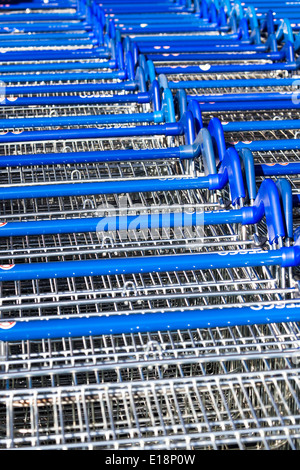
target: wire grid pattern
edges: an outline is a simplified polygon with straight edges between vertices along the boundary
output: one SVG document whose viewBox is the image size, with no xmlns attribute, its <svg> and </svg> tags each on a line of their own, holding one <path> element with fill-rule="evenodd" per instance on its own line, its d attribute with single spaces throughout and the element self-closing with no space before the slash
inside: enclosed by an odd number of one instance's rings
<svg viewBox="0 0 300 470">
<path fill-rule="evenodd" d="M 42 389 L 38 391 L 0 391 L 1 423 L 0 444 L 2 448 L 25 448 L 31 446 L 48 449 L 78 448 L 123 450 L 146 449 L 225 449 L 229 448 L 244 449 L 297 449 L 299 444 L 299 369 L 274 372 L 256 372 L 252 373 L 184 379 L 160 380 L 122 385 L 92 385 Z"/>
<path fill-rule="evenodd" d="M 203 121 L 208 124 L 210 120 L 214 117 L 219 118 L 224 125 L 228 122 L 267 121 L 277 120 L 279 121 L 290 120 L 299 120 L 299 112 L 296 110 L 273 110 L 268 111 L 264 110 L 260 111 L 231 111 L 233 112 L 225 111 L 207 111 L 206 112 L 204 108 L 202 111 Z M 225 133 L 226 131 L 226 127 L 224 127 Z M 299 127 L 300 130 L 300 124 Z"/>
<path fill-rule="evenodd" d="M 223 72 L 215 73 L 184 73 L 183 70 L 181 74 L 175 73 L 167 73 L 168 80 L 176 83 L 190 81 L 194 81 L 227 80 L 233 80 L 256 79 L 258 80 L 266 78 L 299 78 L 299 75 L 293 72 L 290 72 L 286 70 L 276 70 L 272 71 L 267 71 L 231 72 L 221 73 Z"/>
</svg>

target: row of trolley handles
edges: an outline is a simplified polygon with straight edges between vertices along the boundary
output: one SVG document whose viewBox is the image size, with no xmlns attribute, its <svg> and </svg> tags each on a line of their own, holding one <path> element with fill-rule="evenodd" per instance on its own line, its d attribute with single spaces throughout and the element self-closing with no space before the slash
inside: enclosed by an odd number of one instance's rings
<svg viewBox="0 0 300 470">
<path fill-rule="evenodd" d="M 35 339 L 43 337 L 66 336 L 73 336 L 89 334 L 106 334 L 130 332 L 172 329 L 234 324 L 247 324 L 260 321 L 264 323 L 277 321 L 279 314 L 281 321 L 284 317 L 290 321 L 298 318 L 300 313 L 298 304 L 263 306 L 258 310 L 254 307 L 203 310 L 199 309 L 189 312 L 175 312 L 148 314 L 138 314 L 127 317 L 122 316 L 79 318 L 59 320 L 20 322 L 5 322 L 0 325 L 0 340 Z M 276 250 L 246 250 L 238 252 L 232 252 L 170 256 L 151 257 L 138 259 L 134 258 L 87 261 L 80 261 L 27 265 L 3 266 L 0 273 L 0 281 L 6 281 L 28 279 L 43 279 L 78 276 L 157 272 L 163 272 L 167 270 L 203 269 L 218 268 L 280 265 L 284 267 L 298 266 L 300 262 L 300 248 L 298 244 L 299 236 L 296 232 L 294 246 L 287 247 L 281 246 Z M 232 211 L 221 211 L 201 214 L 201 220 L 211 224 L 215 217 L 224 215 L 227 221 L 231 212 L 236 223 L 256 223 L 267 212 L 269 227 L 269 240 L 271 244 L 276 243 L 286 235 L 283 217 L 280 216 L 280 196 L 288 193 L 287 187 L 280 186 L 281 194 L 273 181 L 265 180 L 255 198 L 251 207 L 242 207 Z M 220 164 L 219 171 L 220 181 L 215 174 L 207 174 L 202 181 L 200 177 L 195 178 L 194 189 L 204 188 L 215 189 L 221 181 L 223 185 L 230 183 L 234 206 L 244 195 L 240 175 L 230 179 L 229 167 L 233 160 L 238 163 L 239 159 L 235 148 L 229 148 L 223 155 L 219 154 Z M 212 148 L 211 138 L 218 139 L 219 150 L 224 144 L 220 141 L 220 123 L 215 119 L 209 129 L 214 135 L 210 135 L 202 128 L 199 133 L 200 137 L 196 142 L 197 152 L 212 163 L 213 154 L 204 152 Z M 196 222 L 198 214 L 187 214 L 184 223 L 190 224 Z M 180 146 L 178 154 L 179 158 L 187 158 L 187 149 Z M 2 225 L 1 235 L 8 230 L 12 223 Z M 134 284 L 128 281 L 123 288 L 135 290 Z M 167 186 L 161 185 L 159 189 L 177 187 L 164 180 Z M 72 180 L 79 176 L 78 170 L 74 170 L 71 176 Z M 155 220 L 159 227 L 163 222 L 159 215 Z M 195 152 L 195 142 L 189 142 L 188 146 Z M 174 214 L 173 224 L 178 223 L 181 219 Z M 290 199 L 285 204 L 285 209 L 290 210 Z M 27 230 L 30 224 L 38 224 L 38 222 L 27 222 Z M 64 223 L 69 221 L 56 221 L 54 225 L 60 222 Z M 145 215 L 145 223 L 150 219 Z M 3 199 L 11 197 L 7 194 Z M 254 216 L 255 222 L 250 220 Z M 112 239 L 106 238 L 110 243 Z"/>
</svg>

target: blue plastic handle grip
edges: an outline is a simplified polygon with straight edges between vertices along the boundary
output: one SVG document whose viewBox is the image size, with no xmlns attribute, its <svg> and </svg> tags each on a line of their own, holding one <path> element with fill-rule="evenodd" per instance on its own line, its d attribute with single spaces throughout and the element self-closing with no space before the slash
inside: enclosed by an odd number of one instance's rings
<svg viewBox="0 0 300 470">
<path fill-rule="evenodd" d="M 135 230 L 163 228 L 185 227 L 211 225 L 243 222 L 243 209 L 238 210 L 218 211 L 188 213 L 184 212 L 155 214 L 132 216 L 117 216 L 92 218 L 47 220 L 39 221 L 17 222 L 9 222 L 0 226 L 0 237 L 40 235 L 50 234 L 98 232 L 116 231 L 123 230 Z"/>
<path fill-rule="evenodd" d="M 269 251 L 259 250 L 247 250 L 239 251 L 197 254 L 177 255 L 167 255 L 143 257 L 123 258 L 119 258 L 104 260 L 71 261 L 59 262 L 37 263 L 20 264 L 5 266 L 0 266 L 0 282 L 24 280 L 45 279 L 74 278 L 90 276 L 105 276 L 114 275 L 158 273 L 197 270 L 256 267 L 261 266 L 279 266 L 286 267 L 299 266 L 300 260 L 300 246 L 292 246 Z"/>
<path fill-rule="evenodd" d="M 290 162 L 281 162 L 283 163 L 265 164 L 256 164 L 255 167 L 255 174 L 258 176 L 280 176 L 295 175 L 300 174 L 300 162 L 288 163 Z"/>
<path fill-rule="evenodd" d="M 147 43 L 139 43 L 139 51 L 150 56 L 154 55 L 158 53 L 164 53 L 164 52 L 172 54 L 193 52 L 198 53 L 216 53 L 220 51 L 220 44 L 216 41 L 207 44 L 203 41 L 186 41 L 188 35 L 183 42 L 168 42 L 168 45 L 162 45 Z M 269 48 L 268 44 L 253 44 L 248 41 L 244 44 L 239 42 L 222 41 L 222 52 L 239 52 L 243 53 L 248 52 L 259 52 L 257 53 L 267 52 Z M 163 49 L 167 47 L 167 50 Z"/>
<path fill-rule="evenodd" d="M 57 47 L 66 46 L 64 47 L 73 46 L 71 47 L 78 46 L 85 46 L 87 47 L 93 44 L 98 46 L 98 40 L 86 37 L 82 37 L 82 39 L 71 38 L 67 36 L 66 39 L 60 39 L 56 38 L 50 39 L 31 39 L 27 38 L 25 41 L 24 39 L 11 41 L 11 40 L 4 41 L 0 41 L 1 47 L 6 48 L 13 47 L 11 46 L 18 47 L 28 47 L 28 48 L 41 46 L 46 47 Z"/>
<path fill-rule="evenodd" d="M 233 103 L 227 102 L 214 102 L 202 103 L 201 106 L 202 111 L 205 112 L 235 111 L 268 110 L 275 110 L 296 109 L 300 109 L 300 102 L 297 100 L 293 100 L 291 95 L 288 99 L 280 101 L 257 101 L 253 102 L 241 101 L 237 100 L 237 101 Z M 199 99 L 195 97 L 193 98 Z"/>
<path fill-rule="evenodd" d="M 20 167 L 37 165 L 72 164 L 94 162 L 113 162 L 140 161 L 166 159 L 183 158 L 179 148 L 173 147 L 175 148 L 155 149 L 103 151 L 79 152 L 53 153 L 45 154 L 35 154 L 7 156 L 0 157 L 0 168 L 15 167 Z M 186 158 L 193 158 L 193 155 L 186 155 Z"/>
<path fill-rule="evenodd" d="M 204 328 L 227 327 L 241 326 L 246 325 L 279 323 L 300 321 L 300 307 L 296 304 L 288 304 L 276 305 L 241 307 L 202 309 L 126 315 L 94 316 L 87 318 L 78 318 L 43 320 L 17 321 L 9 324 L 9 328 L 0 328 L 0 341 L 10 342 L 14 341 L 37 340 L 53 338 L 90 336 L 141 333 L 161 331 L 169 331 Z"/>
<path fill-rule="evenodd" d="M 283 150 L 300 149 L 300 139 L 284 139 L 282 140 L 276 140 L 256 141 L 250 142 L 252 141 L 239 142 L 233 143 L 234 147 L 239 151 L 244 148 L 248 148 L 252 151 L 264 151 L 279 150 Z"/>
<path fill-rule="evenodd" d="M 108 95 L 98 96 L 89 95 L 89 93 L 85 93 L 80 95 L 58 96 L 50 96 L 42 97 L 44 96 L 30 97 L 16 97 L 12 102 L 9 97 L 0 102 L 0 108 L 3 106 L 44 106 L 66 105 L 100 104 L 123 103 L 139 103 L 137 104 L 149 103 L 151 100 L 149 93 L 139 93 L 133 94 L 106 96 Z M 160 109 L 156 105 L 156 112 Z"/>
<path fill-rule="evenodd" d="M 271 120 L 262 121 L 228 122 L 222 122 L 223 130 L 225 132 L 241 132 L 245 131 L 266 130 L 282 130 L 283 126 L 285 130 L 290 129 L 294 130 L 299 128 L 299 120 L 289 120 L 282 119 L 278 120 L 274 120 L 270 121 Z"/>
<path fill-rule="evenodd" d="M 26 61 L 49 60 L 67 60 L 97 58 L 105 58 L 110 57 L 110 52 L 107 46 L 97 46 L 96 48 L 90 49 L 66 50 L 55 50 L 33 51 L 26 51 L 26 57 L 24 57 L 24 51 L 20 51 L 12 52 L 8 50 L 3 51 L 1 54 L 3 61 L 8 62 Z"/>
<path fill-rule="evenodd" d="M 131 193 L 161 191 L 184 190 L 191 189 L 208 188 L 210 184 L 209 177 L 197 177 L 195 178 L 183 177 L 174 178 L 127 180 L 88 183 L 71 183 L 43 185 L 19 186 L 2 187 L 0 193 L 0 200 L 21 199 L 25 199 L 43 197 L 53 197 L 76 196 L 102 194 L 110 194 Z"/>
<path fill-rule="evenodd" d="M 11 41 L 12 46 L 18 45 L 24 43 L 32 45 L 34 42 L 38 45 L 38 42 L 45 43 L 45 39 L 51 43 L 56 39 L 66 41 L 71 40 L 75 40 L 77 41 L 83 39 L 86 41 L 91 40 L 91 44 L 95 38 L 94 33 L 83 31 L 78 33 L 76 32 L 69 33 L 68 31 L 58 32 L 54 35 L 52 32 L 46 33 L 47 32 L 41 33 L 37 32 L 33 35 L 29 36 L 28 33 L 22 34 L 23 33 L 13 34 L 0 34 L 0 43 L 1 45 L 5 42 Z M 4 72 L 9 74 L 9 69 Z M 3 32 L 0 27 L 0 33 Z M 17 71 L 19 70 L 14 69 L 13 72 Z"/>
<path fill-rule="evenodd" d="M 112 80 L 117 79 L 122 80 L 126 79 L 126 70 L 117 70 L 119 71 L 103 72 L 79 72 L 63 73 L 47 74 L 47 73 L 36 75 L 38 74 L 22 74 L 18 75 L 8 74 L 2 76 L 0 80 L 4 83 L 11 83 L 18 82 L 16 83 L 38 82 L 51 81 L 49 82 L 58 81 L 95 80 Z M 49 87 L 48 90 L 49 93 Z"/>
<path fill-rule="evenodd" d="M 200 93 L 196 97 L 192 95 L 189 99 L 197 99 L 201 104 L 206 103 L 212 102 L 217 103 L 228 103 L 235 102 L 238 100 L 243 102 L 252 101 L 262 101 L 266 102 L 271 101 L 290 101 L 296 96 L 295 92 L 285 92 L 277 93 L 279 92 L 250 93 L 252 92 L 247 93 L 217 94 L 201 95 Z"/>
<path fill-rule="evenodd" d="M 198 133 L 192 145 L 187 145 L 180 147 L 181 157 L 183 159 L 188 158 L 192 155 L 197 159 L 201 154 L 205 172 L 205 175 L 212 175 L 217 173 L 216 165 L 216 161 L 213 149 L 213 145 L 212 143 L 211 136 L 206 128 L 202 128 Z"/>
<path fill-rule="evenodd" d="M 159 123 L 163 121 L 163 113 L 159 111 L 151 113 L 113 114 L 72 116 L 29 118 L 4 119 L 0 120 L 0 129 L 11 129 L 32 128 L 55 127 L 65 126 L 88 125 L 115 124 L 116 123 L 130 123 L 153 122 Z"/>
<path fill-rule="evenodd" d="M 42 235 L 60 233 L 82 233 L 86 232 L 128 230 L 180 227 L 203 226 L 221 224 L 242 224 L 246 225 L 259 223 L 265 215 L 268 228 L 269 240 L 271 244 L 280 237 L 285 236 L 284 224 L 282 219 L 281 208 L 279 198 L 275 184 L 271 181 L 265 180 L 262 184 L 254 203 L 250 210 L 245 207 L 235 210 L 225 210 L 189 213 L 182 212 L 163 214 L 154 214 L 134 216 L 118 216 L 77 219 L 66 219 L 20 222 L 11 222 L 5 223 L 0 226 L 0 237 L 17 236 Z M 284 192 L 284 186 L 281 191 Z M 288 202 L 292 202 L 291 198 Z"/>
<path fill-rule="evenodd" d="M 183 88 L 188 89 L 192 88 L 201 89 L 220 88 L 257 87 L 258 84 L 257 79 L 231 79 L 227 80 L 193 80 L 177 82 L 169 81 L 169 88 L 174 89 Z M 259 79 L 259 85 L 262 87 L 277 87 L 292 86 L 295 82 L 295 78 L 269 78 L 265 79 Z"/>
<path fill-rule="evenodd" d="M 195 130 L 197 134 L 198 134 L 201 129 L 203 128 L 203 124 L 202 115 L 199 103 L 195 100 L 191 100 L 188 104 L 188 108 L 192 113 L 194 117 L 195 123 Z"/>
<path fill-rule="evenodd" d="M 41 185 L 16 186 L 2 187 L 0 193 L 0 200 L 21 199 L 25 199 L 45 197 L 81 196 L 85 195 L 106 194 L 135 193 L 142 192 L 165 191 L 207 189 L 222 189 L 229 182 L 231 188 L 232 196 L 234 201 L 245 196 L 242 176 L 239 162 L 239 158 L 235 150 L 231 148 L 227 151 L 226 158 L 220 167 L 218 175 L 211 175 L 193 178 L 191 177 L 176 177 L 156 179 L 124 180 L 103 182 L 87 183 L 69 183 Z M 188 158 L 185 153 L 182 158 Z M 175 151 L 173 155 L 179 155 Z"/>
<path fill-rule="evenodd" d="M 226 147 L 223 128 L 221 123 L 219 119 L 217 118 L 212 118 L 210 122 L 209 121 L 208 129 L 211 135 L 214 147 L 215 153 L 219 157 L 220 161 L 222 161 L 225 155 L 226 151 Z"/>
<path fill-rule="evenodd" d="M 211 61 L 242 61 L 251 59 L 251 54 L 241 51 L 237 50 L 235 55 L 232 55 L 232 46 L 228 52 L 224 52 L 222 47 L 222 52 L 216 53 L 211 52 L 208 57 L 207 53 L 196 52 L 194 53 L 171 53 L 167 54 L 162 51 L 160 55 L 159 53 L 153 54 L 148 54 L 148 58 L 154 61 L 164 62 L 170 61 L 174 62 L 195 61 L 207 61 L 208 64 L 210 60 Z M 256 60 L 270 60 L 279 61 L 284 59 L 284 51 L 274 52 L 263 52 L 253 51 L 253 55 L 252 58 Z M 221 48 L 215 48 L 218 50 Z"/>
<path fill-rule="evenodd" d="M 45 141 L 77 139 L 82 139 L 91 138 L 89 139 L 106 138 L 135 136 L 164 135 L 173 136 L 182 134 L 183 130 L 183 125 L 181 121 L 177 122 L 169 123 L 159 125 L 133 126 L 126 128 L 105 128 L 101 129 L 95 128 L 73 129 L 68 129 L 27 131 L 7 132 L 0 133 L 0 142 L 3 143 L 22 142 Z"/>
<path fill-rule="evenodd" d="M 13 74 L 18 73 L 35 72 L 35 71 L 39 72 L 77 70 L 89 70 L 107 68 L 116 68 L 117 64 L 116 59 L 112 59 L 101 62 L 80 62 L 62 63 L 58 62 L 54 63 L 42 63 L 24 64 L 20 64 L 5 66 L 1 66 L 1 73 Z M 1 40 L 0 45 L 1 47 Z"/>
<path fill-rule="evenodd" d="M 222 189 L 228 181 L 229 184 L 231 195 L 232 204 L 235 205 L 245 198 L 245 191 L 242 172 L 241 168 L 240 161 L 238 154 L 235 149 L 229 148 L 226 152 L 223 159 L 220 164 L 218 171 L 218 173 L 215 177 L 216 181 L 217 180 L 215 185 L 210 185 L 210 189 Z M 211 175 L 211 180 L 213 177 Z"/>
</svg>

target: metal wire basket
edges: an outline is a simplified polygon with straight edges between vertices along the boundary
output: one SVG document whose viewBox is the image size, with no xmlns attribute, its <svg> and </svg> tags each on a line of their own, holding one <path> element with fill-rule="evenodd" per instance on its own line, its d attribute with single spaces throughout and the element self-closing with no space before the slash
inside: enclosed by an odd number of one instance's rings
<svg viewBox="0 0 300 470">
<path fill-rule="evenodd" d="M 134 370 L 127 367 L 131 364 L 118 362 L 114 379 L 121 376 L 124 380 L 114 382 L 109 370 L 101 372 L 95 362 L 95 354 L 90 358 L 93 363 L 93 373 L 87 373 L 84 366 L 81 374 L 69 369 L 69 376 L 51 374 L 48 378 L 31 373 L 28 385 L 34 388 L 16 388 L 18 378 L 13 381 L 15 389 L 0 391 L 1 413 L 1 434 L 0 443 L 2 448 L 83 449 L 141 450 L 150 449 L 162 450 L 231 449 L 299 449 L 299 424 L 298 420 L 299 398 L 298 380 L 299 370 L 295 364 L 281 352 L 272 352 L 269 357 L 258 363 L 255 352 L 242 360 L 239 353 L 237 362 L 212 354 L 206 359 L 207 348 L 204 355 L 198 355 L 194 364 L 192 359 L 185 357 L 176 357 L 174 367 L 171 360 L 168 364 L 155 357 L 162 355 L 161 351 L 145 363 L 141 358 L 134 364 L 138 367 L 137 377 L 141 374 L 143 381 L 133 381 Z M 192 342 L 199 340 L 203 344 L 202 335 L 212 335 L 208 341 L 213 343 L 213 351 L 223 335 L 222 343 L 234 342 L 244 337 L 245 333 L 232 335 L 232 331 L 210 331 L 206 331 L 178 333 L 181 341 L 187 333 L 193 335 Z M 147 342 L 146 350 L 154 347 L 154 343 Z M 272 364 L 274 368 L 271 373 L 267 367 Z M 294 325 L 290 325 L 291 331 L 293 335 Z M 42 388 L 35 388 L 40 382 Z"/>
</svg>

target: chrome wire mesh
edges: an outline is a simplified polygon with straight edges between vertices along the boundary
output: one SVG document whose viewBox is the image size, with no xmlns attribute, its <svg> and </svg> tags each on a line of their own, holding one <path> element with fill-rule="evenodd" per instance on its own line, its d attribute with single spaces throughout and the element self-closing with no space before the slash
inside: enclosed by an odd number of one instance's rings
<svg viewBox="0 0 300 470">
<path fill-rule="evenodd" d="M 223 125 L 229 122 L 235 122 L 268 121 L 272 121 L 299 120 L 299 111 L 295 109 L 296 110 L 291 110 L 287 109 L 283 110 L 278 110 L 248 111 L 237 111 L 239 110 L 228 112 L 230 111 L 207 111 L 204 109 L 202 113 L 204 122 L 207 123 L 214 117 L 216 117 L 220 119 Z M 282 129 L 280 132 L 284 132 Z M 284 122 L 283 127 L 284 129 Z"/>
<path fill-rule="evenodd" d="M 3 358 L 3 366 L 0 372 L 0 448 L 113 449 L 191 449 L 299 449 L 299 325 L 292 323 L 266 325 L 123 335 L 15 343 L 7 346 Z"/>
<path fill-rule="evenodd" d="M 297 285 L 282 287 L 279 273 L 264 267 L 260 268 L 195 270 L 174 272 L 142 274 L 124 274 L 116 275 L 27 281 L 3 282 L 1 288 L 1 315 L 3 319 L 18 320 L 38 318 L 50 318 L 57 315 L 61 318 L 73 315 L 106 315 L 131 314 L 142 312 L 167 312 L 177 308 L 191 309 L 202 308 L 209 309 L 221 304 L 225 309 L 240 304 L 246 306 L 288 302 L 295 303 L 299 296 Z M 97 240 L 90 234 L 79 236 L 73 235 L 68 236 L 28 237 L 20 241 L 20 249 L 15 242 L 13 251 L 4 255 L 8 264 L 24 262 L 24 256 L 30 256 L 31 263 L 40 262 L 96 259 L 103 260 L 117 257 L 148 256 L 156 256 L 167 254 L 200 253 L 209 251 L 207 246 L 202 247 L 203 239 L 189 244 L 186 239 L 171 242 L 163 241 L 158 243 L 155 239 L 152 243 L 148 240 L 140 242 L 118 243 L 105 234 Z M 241 243 L 232 237 L 220 237 L 219 245 L 212 240 L 220 230 L 211 228 L 212 236 L 205 241 L 211 244 L 211 250 L 239 247 Z M 79 250 L 75 244 L 81 241 Z M 30 248 L 25 247 L 26 240 Z M 37 248 L 32 248 L 35 241 Z M 56 249 L 51 246 L 51 240 Z"/>
<path fill-rule="evenodd" d="M 22 448 L 33 446 L 37 449 L 66 448 L 127 450 L 150 449 L 178 449 L 298 449 L 299 439 L 299 376 L 299 369 L 283 372 L 243 374 L 228 377 L 216 376 L 204 379 L 200 378 L 146 381 L 143 385 L 135 384 L 126 387 L 110 385 L 104 388 L 94 385 L 42 389 L 34 392 L 26 391 L 0 392 L 0 401 L 3 415 L 2 420 L 0 444 L 5 448 Z M 7 425 L 14 422 L 14 428 Z"/>
<path fill-rule="evenodd" d="M 300 329 L 298 323 L 265 324 L 213 328 L 9 342 L 0 344 L 0 449 L 183 450 L 300 449 L 300 392 L 299 373 Z M 21 321 L 128 315 L 162 312 L 167 315 L 176 310 L 186 311 L 249 306 L 253 308 L 300 305 L 298 270 L 257 267 L 175 271 L 0 282 L 0 321 Z M 165 255 L 196 254 L 250 249 L 254 252 L 270 249 L 265 221 L 254 226 L 242 227 L 230 224 L 163 229 L 77 233 L 0 238 L 0 264 L 38 263 L 119 259 Z M 125 215 L 141 215 L 174 211 L 204 211 L 234 209 L 227 185 L 223 190 L 213 192 L 205 189 L 104 195 L 19 199 L 0 202 L 1 223 Z M 63 164 L 7 167 L 0 171 L 0 187 L 38 185 L 63 183 L 186 178 L 190 176 L 185 163 L 177 159 L 155 161 Z M 53 71 L 53 81 L 35 82 L 8 82 L 7 92 L 12 104 L 0 107 L 0 119 L 76 116 L 117 115 L 151 112 L 151 104 L 123 104 L 52 106 L 14 106 L 9 86 L 49 85 L 49 92 L 25 95 L 30 97 L 75 96 L 79 93 L 53 93 L 50 85 L 77 84 L 123 84 L 119 79 L 88 79 L 62 81 Z M 98 151 L 162 149 L 184 145 L 184 136 L 135 136 L 123 138 L 50 140 L 0 144 L 0 157 Z M 257 87 L 186 89 L 188 95 L 279 91 L 290 92 L 298 90 L 298 86 L 267 88 L 258 84 L 261 78 L 298 78 L 296 73 L 284 71 L 214 74 L 168 74 L 168 80 L 178 82 L 193 80 L 257 79 Z M 254 112 L 208 112 L 203 109 L 205 124 L 215 115 L 223 122 L 298 119 L 298 112 L 289 110 Z M 299 131 L 284 130 L 284 123 L 282 130 L 226 133 L 226 142 L 298 138 Z M 299 161 L 298 151 L 254 152 L 255 163 Z M 61 46 L 15 47 L 0 51 L 72 51 L 92 48 L 92 44 Z M 31 60 L 32 64 L 59 63 L 74 64 L 74 70 L 82 70 L 76 60 Z M 83 97 L 125 95 L 129 92 L 123 89 L 79 95 Z M 204 176 L 204 169 L 201 157 L 194 162 L 193 175 Z M 134 124 L 111 123 L 97 128 L 134 128 Z M 271 64 L 270 60 L 256 60 L 251 54 L 242 64 Z M 185 34 L 189 36 L 216 36 L 216 31 Z M 169 62 L 156 61 L 154 66 L 179 65 L 171 57 Z M 23 129 L 8 128 L 0 132 L 0 137 L 10 131 L 22 134 Z M 93 128 L 89 125 L 66 125 L 67 129 Z M 215 61 L 210 64 L 235 64 L 237 60 Z M 293 191 L 299 190 L 298 178 L 292 177 Z M 24 62 L 6 62 L 2 59 L 1 65 L 29 63 L 24 57 Z M 175 40 L 180 34 L 162 34 L 158 37 L 173 36 Z M 191 64 L 206 65 L 205 59 Z M 93 63 L 102 63 L 103 59 L 92 59 Z M 266 34 L 261 34 L 262 42 L 266 42 Z M 129 35 L 134 42 L 140 36 Z"/>
</svg>

